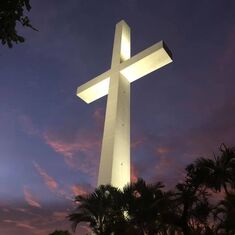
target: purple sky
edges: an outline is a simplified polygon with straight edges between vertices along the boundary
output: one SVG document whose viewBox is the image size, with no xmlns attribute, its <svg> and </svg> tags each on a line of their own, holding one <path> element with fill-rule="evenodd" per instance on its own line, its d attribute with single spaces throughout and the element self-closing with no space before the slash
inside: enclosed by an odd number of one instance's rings
<svg viewBox="0 0 235 235">
<path fill-rule="evenodd" d="M 71 200 L 76 193 L 91 190 L 96 184 L 104 117 L 106 97 L 88 105 L 76 97 L 76 87 L 107 70 L 110 66 L 115 24 L 123 18 L 132 28 L 132 56 L 162 39 L 164 39 L 173 53 L 174 63 L 167 66 L 133 83 L 131 87 L 131 125 L 132 147 L 132 178 L 142 177 L 149 182 L 162 180 L 170 187 L 183 176 L 185 166 L 199 156 L 208 156 L 217 151 L 220 144 L 234 145 L 235 135 L 235 42 L 235 0 L 192 1 L 184 0 L 179 1 L 137 0 L 72 0 L 68 1 L 56 0 L 45 1 L 33 0 L 30 16 L 33 24 L 40 31 L 25 30 L 21 32 L 27 39 L 24 44 L 17 45 L 12 49 L 1 47 L 0 56 L 0 234 L 9 235 L 46 235 L 55 229 L 68 229 L 69 225 L 63 219 L 73 207 Z M 85 234 L 85 229 L 81 229 L 80 234 Z"/>
</svg>

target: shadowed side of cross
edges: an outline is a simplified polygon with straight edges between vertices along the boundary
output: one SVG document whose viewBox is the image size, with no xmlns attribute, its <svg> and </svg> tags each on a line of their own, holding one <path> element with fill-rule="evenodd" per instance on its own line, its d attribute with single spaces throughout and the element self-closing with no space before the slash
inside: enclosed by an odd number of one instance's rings
<svg viewBox="0 0 235 235">
<path fill-rule="evenodd" d="M 130 83 L 166 65 L 172 62 L 172 57 L 171 53 L 163 41 L 159 42 L 130 58 L 130 28 L 123 20 L 116 25 L 111 69 L 77 88 L 77 95 L 87 103 L 90 103 L 108 94 L 103 139 L 102 144 L 100 164 L 98 180 L 98 185 L 105 184 L 110 184 L 116 187 L 122 188 L 125 185 L 130 182 Z"/>
</svg>

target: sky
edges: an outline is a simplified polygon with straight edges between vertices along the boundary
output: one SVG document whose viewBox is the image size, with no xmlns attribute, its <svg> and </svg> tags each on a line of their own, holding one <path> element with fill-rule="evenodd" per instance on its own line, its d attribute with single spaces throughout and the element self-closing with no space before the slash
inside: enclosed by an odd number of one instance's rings
<svg viewBox="0 0 235 235">
<path fill-rule="evenodd" d="M 65 218 L 74 207 L 72 200 L 76 194 L 90 192 L 96 185 L 106 102 L 106 98 L 102 98 L 88 105 L 76 96 L 76 88 L 110 68 L 115 25 L 123 18 L 131 28 L 132 45 L 131 54 L 134 55 L 161 40 L 165 41 L 172 52 L 174 62 L 138 80 L 131 85 L 131 149 L 132 181 L 140 177 L 149 182 L 163 181 L 169 189 L 184 177 L 184 167 L 198 157 L 211 157 L 213 153 L 217 154 L 221 143 L 231 146 L 235 146 L 235 78 L 235 0 L 170 1 L 150 0 L 53 0 L 47 1 L 31 0 L 32 9 L 29 15 L 32 23 L 39 31 L 19 28 L 19 32 L 27 39 L 25 43 L 16 45 L 11 49 L 1 46 L 0 53 L 0 234 L 9 235 L 46 235 L 57 229 L 69 229 L 70 225 Z M 83 225 L 76 234 L 86 234 L 87 228 Z"/>
</svg>

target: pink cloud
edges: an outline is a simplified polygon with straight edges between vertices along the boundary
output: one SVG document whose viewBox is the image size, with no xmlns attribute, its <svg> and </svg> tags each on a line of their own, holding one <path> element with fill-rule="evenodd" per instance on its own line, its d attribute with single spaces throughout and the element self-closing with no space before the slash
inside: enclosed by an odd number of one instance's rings
<svg viewBox="0 0 235 235">
<path fill-rule="evenodd" d="M 30 229 L 34 229 L 36 228 L 28 224 L 24 223 L 16 222 L 16 226 L 19 227 Z"/>
<path fill-rule="evenodd" d="M 52 216 L 54 217 L 56 221 L 64 221 L 68 215 L 68 212 L 53 212 Z"/>
<path fill-rule="evenodd" d="M 15 221 L 6 219 L 4 220 L 3 221 L 3 222 L 8 223 L 15 223 L 13 222 Z"/>
<path fill-rule="evenodd" d="M 72 185 L 71 188 L 71 190 L 74 196 L 87 194 L 87 190 L 86 190 L 82 187 L 78 185 Z"/>
<path fill-rule="evenodd" d="M 23 208 L 15 208 L 15 210 L 20 212 L 25 213 L 27 212 L 27 209 Z"/>
<path fill-rule="evenodd" d="M 23 193 L 24 191 L 24 196 L 25 200 L 30 206 L 38 208 L 41 208 L 41 206 L 37 200 L 32 194 L 29 190 L 30 189 L 27 189 L 24 185 Z"/>
<path fill-rule="evenodd" d="M 56 193 L 57 196 L 63 197 L 63 198 L 68 200 L 72 200 L 71 196 L 64 190 L 60 188 L 59 189 L 59 185 L 55 179 L 48 175 L 48 173 L 43 169 L 35 162 L 33 162 L 33 164 L 36 169 L 38 173 L 42 178 L 45 184 L 50 191 Z"/>
<path fill-rule="evenodd" d="M 51 233 L 56 230 L 70 230 L 71 226 L 70 222 L 66 218 L 70 210 L 66 209 L 71 207 L 72 203 L 67 204 L 69 203 L 61 204 L 62 203 L 52 206 L 51 205 L 43 208 L 43 210 L 39 210 L 35 211 L 34 207 L 27 207 L 27 212 L 24 212 L 21 207 L 12 208 L 10 213 L 2 214 L 2 219 L 0 222 L 0 234 L 13 234 L 36 235 L 47 235 Z M 78 228 L 78 231 L 74 234 L 85 234 L 83 228 Z M 18 209 L 16 208 L 21 208 L 20 210 L 21 214 L 17 213 Z M 54 209 L 57 208 L 57 210 Z"/>
<path fill-rule="evenodd" d="M 44 139 L 49 146 L 56 152 L 68 158 L 70 158 L 75 154 L 79 152 L 87 153 L 91 153 L 92 152 L 100 146 L 100 140 L 90 134 L 82 136 L 79 136 L 75 137 L 75 139 L 68 142 L 64 139 L 59 137 L 48 131 L 44 133 Z"/>
<path fill-rule="evenodd" d="M 170 148 L 164 147 L 157 147 L 156 149 L 156 153 L 162 155 L 166 154 L 170 152 Z"/>
<path fill-rule="evenodd" d="M 37 230 L 38 230 L 34 225 L 33 227 L 30 223 L 32 222 L 31 221 L 27 221 L 25 220 L 21 221 L 11 220 L 6 220 L 8 219 L 2 221 L 5 222 L 3 223 L 14 224 L 16 227 L 21 228 L 20 231 L 17 229 L 18 230 L 17 234 L 22 234 L 22 229 L 24 229 L 33 230 L 29 232 L 32 234 L 37 234 Z M 11 226 L 12 228 L 12 225 Z"/>
<path fill-rule="evenodd" d="M 46 131 L 43 136 L 45 141 L 54 151 L 63 156 L 65 161 L 68 166 L 74 169 L 77 169 L 90 176 L 95 177 L 97 173 L 98 168 L 98 164 L 101 141 L 98 136 L 94 135 L 96 134 L 95 130 L 91 132 L 88 131 L 86 134 L 81 133 L 77 134 L 72 138 L 66 139 L 68 138 L 61 133 L 57 134 L 51 131 Z"/>
<path fill-rule="evenodd" d="M 51 191 L 55 191 L 58 187 L 58 183 L 50 176 L 48 175 L 46 171 L 41 168 L 36 162 L 32 163 L 34 164 L 34 166 L 36 169 L 39 175 L 43 178 L 44 182 Z"/>
</svg>

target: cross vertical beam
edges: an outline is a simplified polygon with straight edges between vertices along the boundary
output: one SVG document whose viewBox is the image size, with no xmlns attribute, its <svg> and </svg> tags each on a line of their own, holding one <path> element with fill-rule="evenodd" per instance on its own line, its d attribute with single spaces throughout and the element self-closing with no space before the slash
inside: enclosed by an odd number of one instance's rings
<svg viewBox="0 0 235 235">
<path fill-rule="evenodd" d="M 115 187 L 121 188 L 125 185 L 130 182 L 130 82 L 119 72 L 119 65 L 130 58 L 130 28 L 123 20 L 116 25 L 112 59 L 111 67 L 112 73 L 110 77 L 106 112 L 102 145 L 98 181 L 98 186 L 104 184 L 110 184 Z"/>
</svg>

